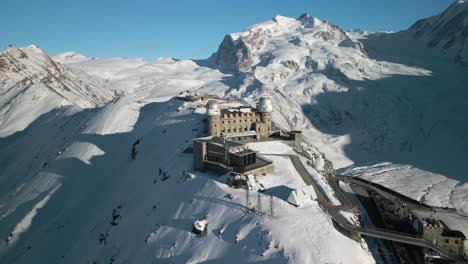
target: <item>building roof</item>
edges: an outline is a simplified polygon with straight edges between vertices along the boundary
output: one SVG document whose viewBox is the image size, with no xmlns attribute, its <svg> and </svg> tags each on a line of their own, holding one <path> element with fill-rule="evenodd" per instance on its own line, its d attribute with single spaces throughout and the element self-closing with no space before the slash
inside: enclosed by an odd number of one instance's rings
<svg viewBox="0 0 468 264">
<path fill-rule="evenodd" d="M 248 108 L 250 111 L 245 110 L 246 108 L 228 108 L 226 109 L 221 109 L 221 115 L 223 118 L 227 118 L 244 117 L 255 117 L 257 112 L 254 108 Z"/>
<path fill-rule="evenodd" d="M 421 218 L 423 219 L 419 219 L 423 225 L 427 226 L 428 227 L 441 227 L 443 226 L 441 221 L 433 218 Z"/>
<path fill-rule="evenodd" d="M 224 145 L 227 147 L 234 147 L 243 146 L 243 144 L 219 137 L 215 136 L 208 136 L 210 137 L 195 138 L 194 141 L 210 143 L 215 144 Z"/>
<path fill-rule="evenodd" d="M 236 151 L 232 152 L 230 153 L 237 156 L 242 156 L 250 154 L 256 153 L 255 151 L 248 149 L 242 149 L 242 150 L 235 152 Z"/>
<path fill-rule="evenodd" d="M 246 113 L 250 113 L 254 111 L 255 111 L 255 109 L 250 107 L 244 107 L 240 106 L 242 107 L 232 108 L 230 108 L 224 109 L 230 112 L 237 112 Z"/>
<path fill-rule="evenodd" d="M 452 230 L 448 228 L 446 224 L 442 221 L 437 219 L 431 218 L 421 218 L 423 219 L 419 219 L 426 229 L 427 228 L 442 228 L 442 236 L 447 237 L 455 237 L 459 238 L 466 239 L 465 235 L 460 231 L 456 230 Z"/>
<path fill-rule="evenodd" d="M 236 133 L 228 133 L 226 134 L 226 138 L 240 137 L 251 136 L 257 136 L 258 134 L 257 135 L 256 131 L 251 130 L 251 131 Z"/>
<path fill-rule="evenodd" d="M 444 228 L 442 234 L 442 236 L 447 237 L 454 237 L 459 238 L 466 239 L 465 235 L 460 231 L 456 230 L 451 230 L 447 228 Z"/>
</svg>

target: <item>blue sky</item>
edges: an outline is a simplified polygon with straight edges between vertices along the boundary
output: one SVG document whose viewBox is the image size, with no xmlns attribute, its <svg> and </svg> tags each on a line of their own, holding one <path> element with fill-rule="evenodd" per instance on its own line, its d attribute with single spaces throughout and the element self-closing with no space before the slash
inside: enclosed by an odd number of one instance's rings
<svg viewBox="0 0 468 264">
<path fill-rule="evenodd" d="M 399 30 L 407 28 L 418 19 L 437 14 L 449 6 L 453 0 L 298 0 L 154 0 L 136 0 L 130 1 L 110 0 L 7 0 L 1 4 L 0 27 L 0 46 L 2 50 L 7 45 L 24 46 L 35 43 L 49 54 L 73 50 L 91 57 L 128 57 L 152 60 L 158 57 L 193 58 L 207 58 L 216 50 L 223 37 L 227 33 L 240 31 L 253 24 L 267 20 L 278 14 L 293 17 L 306 13 L 323 20 L 328 20 L 344 29 L 361 28 L 373 31 L 378 30 Z"/>
</svg>

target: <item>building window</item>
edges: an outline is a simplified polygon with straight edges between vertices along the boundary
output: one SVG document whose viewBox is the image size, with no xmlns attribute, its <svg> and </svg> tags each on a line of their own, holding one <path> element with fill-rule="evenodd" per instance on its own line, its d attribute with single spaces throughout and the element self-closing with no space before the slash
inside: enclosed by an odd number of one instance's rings
<svg viewBox="0 0 468 264">
<path fill-rule="evenodd" d="M 230 127 L 228 130 L 228 133 L 232 132 L 231 131 Z"/>
<path fill-rule="evenodd" d="M 459 240 L 454 240 L 455 245 L 456 244 L 459 244 Z"/>
<path fill-rule="evenodd" d="M 445 239 L 445 243 L 449 243 L 450 242 L 449 239 Z"/>
</svg>

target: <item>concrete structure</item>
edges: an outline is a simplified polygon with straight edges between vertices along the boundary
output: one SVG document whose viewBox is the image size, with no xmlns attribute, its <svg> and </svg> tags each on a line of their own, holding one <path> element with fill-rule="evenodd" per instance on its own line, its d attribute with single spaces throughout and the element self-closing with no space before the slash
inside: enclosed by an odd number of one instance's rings
<svg viewBox="0 0 468 264">
<path fill-rule="evenodd" d="M 270 139 L 280 141 L 291 147 L 295 148 L 298 150 L 302 150 L 302 144 L 301 146 L 302 140 L 302 132 L 298 130 L 294 130 L 289 132 L 277 131 L 273 132 L 270 136 Z"/>
<path fill-rule="evenodd" d="M 195 170 L 212 170 L 223 174 L 230 171 L 243 174 L 251 174 L 258 175 L 272 172 L 273 168 L 272 162 L 260 156 L 256 152 L 249 149 L 244 144 L 218 137 L 207 137 L 205 138 L 194 139 L 193 143 L 194 157 L 194 161 L 193 166 Z"/>
<path fill-rule="evenodd" d="M 230 135 L 235 134 L 239 137 L 246 133 L 250 133 L 251 138 L 256 139 L 269 137 L 272 132 L 272 114 L 273 106 L 270 98 L 266 97 L 262 97 L 259 102 L 256 109 L 248 107 L 243 107 L 222 109 L 216 101 L 210 100 L 207 105 L 208 132 L 210 136 L 221 136 L 230 137 Z M 252 134 L 251 132 L 256 132 L 256 138 Z"/>
<path fill-rule="evenodd" d="M 300 189 L 292 190 L 287 199 L 287 202 L 297 207 L 302 205 L 308 201 L 316 200 L 317 196 L 313 187 L 314 186 L 307 186 Z"/>
<path fill-rule="evenodd" d="M 301 149 L 302 147 L 301 143 L 302 141 L 302 132 L 297 130 L 293 131 L 291 131 L 289 132 L 290 136 L 290 140 L 293 142 L 293 146 L 297 149 Z"/>
<path fill-rule="evenodd" d="M 462 232 L 449 229 L 442 221 L 434 219 L 426 218 L 421 218 L 423 219 L 416 218 L 413 223 L 413 226 L 418 233 L 425 239 L 430 241 L 434 244 L 439 246 L 447 251 L 452 254 L 464 255 L 464 242 L 466 238 Z"/>
</svg>

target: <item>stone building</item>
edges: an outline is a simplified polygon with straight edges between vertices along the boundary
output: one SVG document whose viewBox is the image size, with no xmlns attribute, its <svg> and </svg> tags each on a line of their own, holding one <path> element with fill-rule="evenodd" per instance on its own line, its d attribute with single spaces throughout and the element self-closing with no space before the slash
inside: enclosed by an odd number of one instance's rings
<svg viewBox="0 0 468 264">
<path fill-rule="evenodd" d="M 393 220 L 396 220 L 392 218 L 403 219 L 408 219 L 410 216 L 410 211 L 405 202 L 399 199 L 395 198 L 391 198 L 385 197 L 381 195 L 374 191 L 369 191 L 369 193 L 374 200 L 382 214 L 389 217 Z"/>
<path fill-rule="evenodd" d="M 462 232 L 454 230 L 450 230 L 442 221 L 436 219 L 426 218 L 416 218 L 412 225 L 416 231 L 426 239 L 439 246 L 447 251 L 452 254 L 464 255 L 464 243 L 466 238 Z"/>
<path fill-rule="evenodd" d="M 218 137 L 207 137 L 203 138 L 194 139 L 193 144 L 194 161 L 193 165 L 195 170 L 212 170 L 221 173 L 225 173 L 230 171 L 243 174 L 251 174 L 258 175 L 273 172 L 273 166 L 272 162 L 261 156 L 256 152 L 249 149 L 243 144 Z"/>
<path fill-rule="evenodd" d="M 244 140 L 266 138 L 270 136 L 272 132 L 272 111 L 273 109 L 271 99 L 267 97 L 262 97 L 259 102 L 256 109 L 248 107 L 230 108 L 222 109 L 216 101 L 210 100 L 207 105 L 208 125 L 208 132 L 210 136 L 222 136 L 228 138 L 234 138 L 238 140 Z"/>
</svg>

